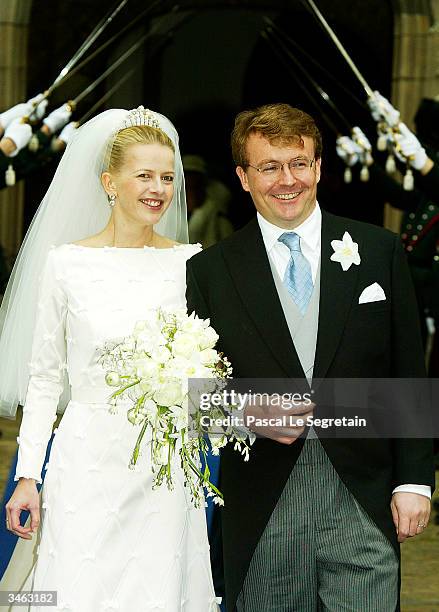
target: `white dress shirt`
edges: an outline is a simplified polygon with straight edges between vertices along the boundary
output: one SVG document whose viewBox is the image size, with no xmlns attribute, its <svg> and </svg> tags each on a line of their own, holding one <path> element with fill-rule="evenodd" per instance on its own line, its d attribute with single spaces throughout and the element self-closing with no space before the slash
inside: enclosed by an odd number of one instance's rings
<svg viewBox="0 0 439 612">
<path fill-rule="evenodd" d="M 302 253 L 309 263 L 311 268 L 313 283 L 315 282 L 316 277 L 321 254 L 321 230 L 322 218 L 321 209 L 316 201 L 316 205 L 310 216 L 301 224 L 294 229 L 294 232 L 300 236 L 300 246 Z M 265 247 L 270 260 L 274 266 L 280 278 L 283 279 L 291 254 L 289 248 L 283 243 L 279 242 L 279 238 L 286 230 L 270 223 L 258 212 L 257 217 Z M 397 487 L 393 490 L 392 494 L 398 492 L 407 492 L 416 493 L 431 498 L 431 487 L 426 485 L 405 484 Z"/>
<path fill-rule="evenodd" d="M 314 284 L 316 279 L 321 250 L 321 219 L 322 217 L 320 208 L 317 204 L 310 216 L 300 225 L 293 230 L 300 238 L 300 247 L 303 254 L 310 264 L 312 277 Z M 271 261 L 282 280 L 291 256 L 290 250 L 286 244 L 279 242 L 279 238 L 286 230 L 270 223 L 257 212 L 257 217 L 266 250 Z"/>
</svg>

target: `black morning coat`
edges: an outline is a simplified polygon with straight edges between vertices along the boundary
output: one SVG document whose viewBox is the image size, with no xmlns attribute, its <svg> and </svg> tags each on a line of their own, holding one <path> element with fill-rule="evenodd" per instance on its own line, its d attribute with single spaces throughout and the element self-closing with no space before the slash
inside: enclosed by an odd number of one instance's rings
<svg viewBox="0 0 439 612">
<path fill-rule="evenodd" d="M 398 236 L 382 228 L 322 212 L 321 278 L 318 333 L 313 378 L 413 378 L 426 376 L 416 302 L 405 256 Z M 302 379 L 305 390 L 305 378 L 289 332 L 273 279 L 259 226 L 256 219 L 225 240 L 192 257 L 187 263 L 187 293 L 188 311 L 210 320 L 220 337 L 219 347 L 232 362 L 234 377 L 263 379 L 272 378 Z M 220 485 L 226 502 L 222 515 L 223 545 L 227 609 L 233 611 L 254 551 L 303 445 L 303 438 L 288 446 L 260 437 L 252 448 L 249 462 L 244 462 L 239 454 L 228 447 L 222 452 Z M 347 487 L 399 552 L 390 506 L 392 490 L 402 484 L 435 485 L 431 441 L 426 439 L 338 439 L 322 438 L 322 443 L 333 466 Z M 331 240 L 341 240 L 346 230 L 358 245 L 362 263 L 343 271 L 340 263 L 329 260 L 333 252 Z M 387 300 L 359 304 L 359 296 L 365 288 L 376 282 L 383 288 Z M 318 416 L 318 404 L 313 416 Z"/>
</svg>

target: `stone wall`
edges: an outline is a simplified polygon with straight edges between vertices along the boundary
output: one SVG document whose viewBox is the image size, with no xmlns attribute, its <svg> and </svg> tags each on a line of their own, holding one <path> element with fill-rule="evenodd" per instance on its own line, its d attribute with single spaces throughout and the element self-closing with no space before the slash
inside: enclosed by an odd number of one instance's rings
<svg viewBox="0 0 439 612">
<path fill-rule="evenodd" d="M 0 84 L 0 109 L 6 109 L 18 102 L 23 101 L 26 95 L 27 67 L 27 47 L 29 18 L 32 0 L 0 0 Z M 8 257 L 12 258 L 16 254 L 22 240 L 22 227 L 24 188 L 24 183 L 20 182 L 15 187 L 0 190 L 0 242 L 3 246 Z"/>
<path fill-rule="evenodd" d="M 394 0 L 395 16 L 392 95 L 392 103 L 401 111 L 401 118 L 409 127 L 413 128 L 413 119 L 420 101 L 425 97 L 434 98 L 439 92 L 439 0 Z M 385 226 L 398 232 L 402 213 L 388 205 L 385 216 Z"/>
</svg>

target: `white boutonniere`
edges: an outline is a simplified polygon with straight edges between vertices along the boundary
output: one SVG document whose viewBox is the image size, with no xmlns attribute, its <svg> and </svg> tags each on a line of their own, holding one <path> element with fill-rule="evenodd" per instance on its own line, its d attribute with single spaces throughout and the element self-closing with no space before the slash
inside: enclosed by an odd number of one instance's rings
<svg viewBox="0 0 439 612">
<path fill-rule="evenodd" d="M 331 245 L 334 251 L 330 258 L 333 261 L 338 262 L 341 264 L 343 271 L 347 271 L 352 264 L 358 265 L 362 262 L 358 250 L 358 244 L 352 240 L 352 238 L 348 232 L 345 232 L 343 236 L 342 240 L 335 240 L 331 241 Z"/>
</svg>

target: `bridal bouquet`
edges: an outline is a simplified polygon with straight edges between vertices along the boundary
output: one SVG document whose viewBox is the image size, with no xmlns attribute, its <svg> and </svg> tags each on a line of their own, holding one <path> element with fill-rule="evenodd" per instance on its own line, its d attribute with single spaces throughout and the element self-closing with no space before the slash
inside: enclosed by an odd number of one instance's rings
<svg viewBox="0 0 439 612">
<path fill-rule="evenodd" d="M 151 312 L 147 319 L 137 322 L 131 335 L 120 340 L 106 343 L 99 360 L 106 371 L 105 382 L 115 389 L 110 398 L 112 410 L 116 410 L 119 402 L 128 400 L 127 420 L 141 428 L 131 458 L 130 467 L 134 468 L 138 459 L 145 433 L 150 430 L 150 451 L 155 488 L 166 482 L 169 489 L 173 489 L 173 459 L 178 452 L 186 483 L 190 489 L 192 500 L 196 506 L 204 502 L 203 486 L 215 503 L 223 504 L 223 495 L 211 481 L 206 459 L 210 446 L 201 426 L 203 412 L 188 392 L 188 378 L 201 379 L 203 391 L 212 393 L 225 386 L 226 379 L 231 377 L 232 367 L 227 358 L 215 350 L 218 336 L 208 320 L 201 319 L 183 309 L 170 312 L 159 309 Z M 229 442 L 234 442 L 234 448 L 248 460 L 250 444 L 241 430 L 229 427 L 221 435 L 209 436 L 214 455 Z M 225 413 L 223 408 L 215 407 L 215 418 Z M 200 467 L 200 453 L 204 460 L 205 468 Z M 189 405 L 191 416 L 189 420 Z"/>
</svg>

